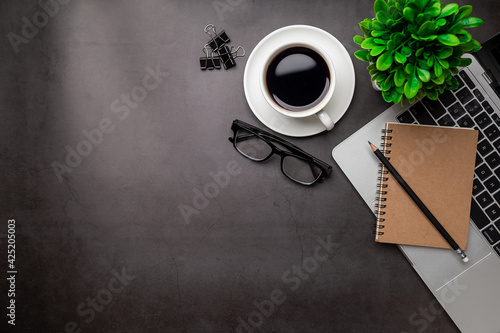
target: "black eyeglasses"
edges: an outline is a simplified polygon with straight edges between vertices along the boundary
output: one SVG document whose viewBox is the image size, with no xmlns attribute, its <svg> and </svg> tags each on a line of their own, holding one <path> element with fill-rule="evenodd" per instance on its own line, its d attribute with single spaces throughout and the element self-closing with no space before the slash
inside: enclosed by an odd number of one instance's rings
<svg viewBox="0 0 500 333">
<path fill-rule="evenodd" d="M 329 176 L 332 171 L 332 167 L 324 162 L 307 153 L 298 147 L 276 136 L 244 122 L 239 120 L 234 120 L 231 128 L 235 135 L 229 139 L 233 144 L 236 150 L 244 156 L 254 161 L 262 162 L 270 158 L 274 154 L 281 156 L 281 170 L 284 175 L 290 179 L 302 185 L 312 185 L 318 182 L 322 182 L 324 178 Z M 276 143 L 289 150 L 281 149 L 273 143 Z"/>
</svg>

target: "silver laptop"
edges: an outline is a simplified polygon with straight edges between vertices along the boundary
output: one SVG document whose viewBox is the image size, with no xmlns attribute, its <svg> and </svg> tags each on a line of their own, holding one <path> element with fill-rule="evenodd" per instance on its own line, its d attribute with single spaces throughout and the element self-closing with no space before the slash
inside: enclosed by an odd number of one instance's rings
<svg viewBox="0 0 500 333">
<path fill-rule="evenodd" d="M 475 128 L 480 131 L 478 145 L 472 203 L 469 239 L 466 252 L 470 260 L 464 264 L 452 250 L 403 245 L 398 246 L 439 302 L 462 332 L 500 332 L 500 85 L 500 34 L 483 44 L 483 48 L 473 56 L 465 55 L 472 59 L 472 64 L 458 73 L 460 87 L 453 92 L 448 91 L 441 95 L 438 101 L 431 101 L 426 98 L 404 108 L 399 105 L 393 105 L 333 149 L 332 156 L 367 204 L 375 211 L 377 182 L 379 163 L 366 141 L 380 143 L 381 132 L 386 122 L 397 122 L 444 126 L 454 126 Z M 367 220 L 367 228 L 372 228 L 372 223 Z"/>
</svg>

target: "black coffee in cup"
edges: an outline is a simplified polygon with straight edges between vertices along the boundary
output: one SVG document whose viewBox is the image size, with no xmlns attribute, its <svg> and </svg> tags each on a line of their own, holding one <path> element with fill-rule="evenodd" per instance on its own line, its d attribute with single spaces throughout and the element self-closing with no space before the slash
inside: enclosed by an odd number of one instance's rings
<svg viewBox="0 0 500 333">
<path fill-rule="evenodd" d="M 266 75 L 266 82 L 269 93 L 277 104 L 283 108 L 292 111 L 301 111 L 310 109 L 320 103 L 326 95 L 329 89 L 331 80 L 328 66 L 322 56 L 315 51 L 309 48 L 300 46 L 288 48 L 278 53 L 270 63 Z"/>
</svg>

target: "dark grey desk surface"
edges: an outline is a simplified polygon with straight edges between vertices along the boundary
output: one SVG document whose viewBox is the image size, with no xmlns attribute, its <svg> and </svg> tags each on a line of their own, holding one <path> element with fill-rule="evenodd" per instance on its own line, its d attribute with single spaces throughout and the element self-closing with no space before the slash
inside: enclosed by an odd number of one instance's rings
<svg viewBox="0 0 500 333">
<path fill-rule="evenodd" d="M 315 25 L 335 35 L 352 55 L 356 48 L 351 38 L 359 32 L 357 22 L 373 14 L 372 1 L 262 1 L 240 0 L 196 1 L 123 0 L 93 1 L 73 0 L 48 9 L 54 16 L 42 16 L 35 1 L 3 1 L 0 6 L 1 182 L 1 215 L 2 327 L 6 327 L 7 221 L 14 218 L 16 239 L 15 332 L 229 332 L 242 331 L 280 332 L 453 332 L 457 329 L 395 246 L 374 244 L 372 231 L 373 216 L 331 157 L 331 149 L 388 106 L 370 85 L 364 63 L 352 57 L 356 72 L 356 90 L 351 106 L 332 132 L 289 140 L 334 166 L 331 179 L 310 189 L 293 184 L 281 175 L 277 158 L 262 165 L 242 158 L 227 140 L 232 120 L 237 118 L 262 127 L 245 100 L 242 80 L 249 53 L 265 35 L 280 27 L 295 24 Z M 247 57 L 237 59 L 237 66 L 230 70 L 200 71 L 198 60 L 207 37 L 202 29 L 210 22 L 227 31 L 234 46 L 241 45 L 247 50 Z M 498 0 L 475 1 L 474 15 L 485 19 L 485 25 L 473 30 L 473 36 L 481 42 L 500 30 Z M 124 94 L 139 93 L 149 67 L 169 74 L 138 103 L 114 102 Z M 234 174 L 214 188 L 213 175 L 228 169 Z M 28 38 L 17 40 L 17 54 L 7 36 L 11 32 L 23 38 L 23 29 Z M 190 224 L 186 224 L 179 207 L 191 206 Z M 65 165 L 60 182 L 53 168 L 54 161 Z M 333 242 L 331 254 L 320 248 L 320 239 Z M 81 150 L 85 156 L 67 158 L 68 148 Z M 28 27 L 34 16 L 41 28 L 36 31 Z M 208 188 L 213 198 L 202 199 L 199 193 Z M 89 145 L 87 130 L 96 142 Z M 145 83 L 151 88 L 156 83 L 151 79 Z M 96 129 L 109 131 L 98 135 Z"/>
</svg>

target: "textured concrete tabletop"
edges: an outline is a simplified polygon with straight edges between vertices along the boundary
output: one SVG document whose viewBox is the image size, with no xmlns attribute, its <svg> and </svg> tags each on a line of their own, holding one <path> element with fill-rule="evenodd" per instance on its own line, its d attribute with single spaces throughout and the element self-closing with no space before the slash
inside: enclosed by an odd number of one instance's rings
<svg viewBox="0 0 500 333">
<path fill-rule="evenodd" d="M 332 148 L 388 106 L 371 86 L 365 64 L 351 55 L 357 48 L 351 38 L 360 32 L 357 22 L 373 15 L 373 0 L 297 1 L 209 0 L 205 1 L 135 0 L 19 0 L 0 3 L 0 94 L 1 254 L 1 331 L 32 332 L 458 332 L 396 246 L 373 242 L 373 215 L 330 156 Z M 266 130 L 247 104 L 243 88 L 244 69 L 252 51 L 261 39 L 276 29 L 297 23 L 319 27 L 336 37 L 350 53 L 355 69 L 356 87 L 351 106 L 332 131 L 302 138 L 287 137 L 291 142 L 334 166 L 329 180 L 309 188 L 292 183 L 281 174 L 278 157 L 262 164 L 250 161 L 238 154 L 228 140 L 232 120 L 241 119 Z M 230 36 L 230 46 L 243 46 L 247 52 L 232 69 L 200 71 L 199 59 L 208 37 L 202 29 L 210 22 Z M 481 43 L 500 29 L 498 0 L 473 0 L 474 14 L 487 22 L 472 33 Z M 15 261 L 8 261 L 8 232 L 15 232 Z M 10 318 L 10 301 L 15 300 L 15 327 L 7 323 Z"/>
</svg>

